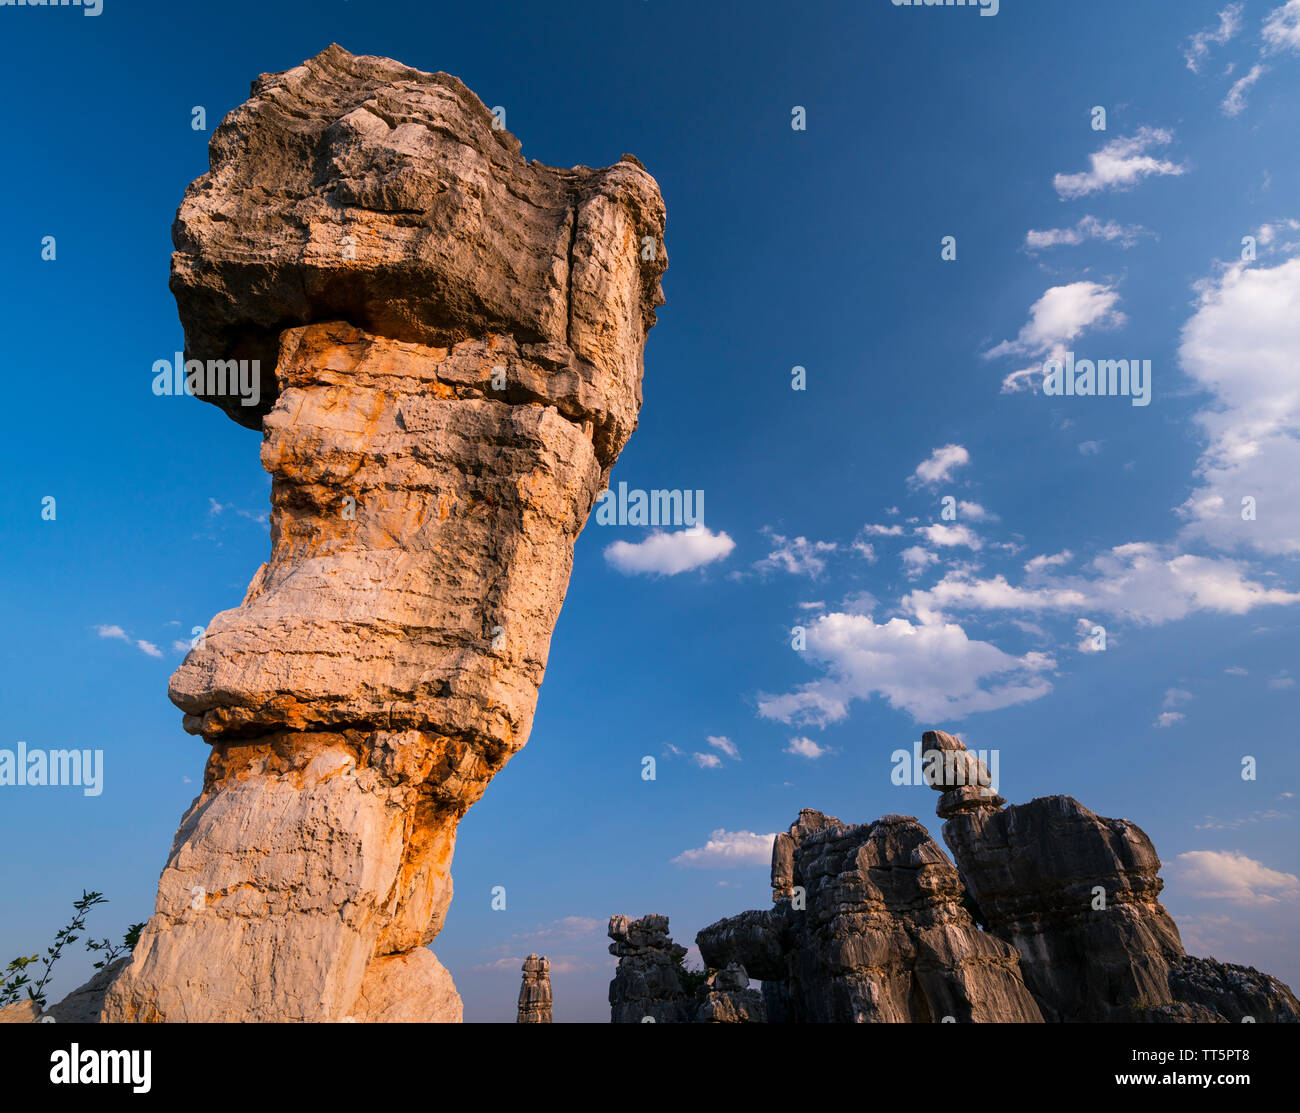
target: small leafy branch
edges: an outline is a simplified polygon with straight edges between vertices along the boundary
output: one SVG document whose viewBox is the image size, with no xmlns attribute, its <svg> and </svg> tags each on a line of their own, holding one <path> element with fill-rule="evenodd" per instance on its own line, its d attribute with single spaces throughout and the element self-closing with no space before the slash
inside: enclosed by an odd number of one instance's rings
<svg viewBox="0 0 1300 1113">
<path fill-rule="evenodd" d="M 23 971 L 30 965 L 38 960 L 38 955 L 16 957 L 0 975 L 0 1008 L 15 1003 L 19 998 L 21 991 L 29 985 L 29 979 Z"/>
<path fill-rule="evenodd" d="M 0 975 L 0 1007 L 13 1004 L 19 1000 L 23 992 L 43 1010 L 47 1004 L 46 991 L 54 966 L 62 955 L 65 946 L 77 940 L 85 929 L 86 916 L 93 907 L 109 901 L 101 893 L 83 891 L 81 898 L 73 902 L 74 916 L 56 935 L 54 942 L 43 955 L 20 956 L 11 961 Z M 100 940 L 89 939 L 86 943 L 88 950 L 105 952 L 104 958 L 94 964 L 94 969 L 100 969 L 133 949 L 138 940 L 143 923 L 131 925 L 120 944 L 111 943 L 107 938 Z M 39 980 L 33 983 L 25 970 L 35 964 L 39 964 L 41 971 Z"/>
<path fill-rule="evenodd" d="M 104 957 L 99 961 L 93 964 L 94 969 L 99 970 L 115 961 L 122 956 L 131 952 L 138 941 L 140 933 L 145 924 L 141 922 L 130 926 L 120 943 L 113 943 L 107 938 L 100 940 L 88 939 L 86 945 L 91 952 L 104 951 Z"/>
</svg>

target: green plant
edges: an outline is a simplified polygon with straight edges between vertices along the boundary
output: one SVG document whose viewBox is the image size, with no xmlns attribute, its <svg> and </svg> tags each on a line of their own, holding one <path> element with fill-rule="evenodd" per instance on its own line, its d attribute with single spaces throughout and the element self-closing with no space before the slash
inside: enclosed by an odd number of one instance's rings
<svg viewBox="0 0 1300 1113">
<path fill-rule="evenodd" d="M 100 940 L 88 939 L 86 945 L 91 952 L 104 951 L 104 956 L 100 961 L 93 963 L 94 969 L 101 969 L 115 961 L 123 955 L 132 951 L 139 939 L 140 932 L 145 925 L 141 922 L 130 926 L 124 935 L 120 943 L 113 943 L 107 938 Z"/>
<path fill-rule="evenodd" d="M 67 925 L 58 931 L 52 945 L 47 948 L 44 955 L 20 956 L 11 961 L 0 976 L 0 1007 L 15 1003 L 25 989 L 27 997 L 44 1010 L 46 1003 L 46 991 L 54 966 L 62 955 L 65 946 L 77 940 L 85 928 L 86 915 L 94 906 L 109 902 L 101 893 L 83 891 L 81 898 L 73 903 L 74 915 Z M 106 938 L 102 940 L 87 939 L 86 948 L 92 952 L 106 951 L 104 958 L 94 964 L 94 969 L 99 969 L 134 949 L 144 923 L 132 924 L 119 944 L 112 943 Z M 33 984 L 26 971 L 27 967 L 38 963 L 41 967 L 40 979 Z"/>
<path fill-rule="evenodd" d="M 712 969 L 692 970 L 687 968 L 684 963 L 685 953 L 683 948 L 682 954 L 674 954 L 674 961 L 679 982 L 684 993 L 689 997 L 694 997 L 707 982 L 708 978 L 717 971 Z"/>
<path fill-rule="evenodd" d="M 38 955 L 21 956 L 11 961 L 6 969 L 0 975 L 0 1007 L 14 1004 L 19 998 L 21 990 L 29 985 L 29 979 L 24 972 L 25 968 L 38 960 Z"/>
</svg>

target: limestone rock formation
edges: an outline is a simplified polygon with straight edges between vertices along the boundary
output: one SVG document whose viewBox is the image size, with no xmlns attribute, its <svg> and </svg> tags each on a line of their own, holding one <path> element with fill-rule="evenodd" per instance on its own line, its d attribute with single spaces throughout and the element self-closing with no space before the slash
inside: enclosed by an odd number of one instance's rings
<svg viewBox="0 0 1300 1113">
<path fill-rule="evenodd" d="M 619 962 L 609 990 L 612 1023 L 687 1023 L 694 1019 L 693 1002 L 683 987 L 679 973 L 687 949 L 674 943 L 668 933 L 670 920 L 664 915 L 648 915 L 634 921 L 623 915 L 615 915 L 609 920 L 610 953 L 618 957 Z"/>
<path fill-rule="evenodd" d="M 550 981 L 550 963 L 545 957 L 530 953 L 524 961 L 522 969 L 522 982 L 518 1002 L 517 1023 L 529 1024 L 552 1023 L 552 993 Z"/>
<path fill-rule="evenodd" d="M 250 99 L 224 119 L 210 143 L 211 171 L 190 185 L 175 220 L 172 283 L 201 394 L 242 424 L 263 430 L 262 463 L 272 476 L 271 551 L 239 607 L 218 614 L 170 682 L 186 728 L 212 746 L 200 794 L 182 820 L 160 881 L 157 903 L 129 966 L 108 990 L 106 1020 L 460 1020 L 460 1003 L 450 976 L 425 947 L 440 931 L 452 894 L 450 867 L 458 821 L 527 738 L 557 616 L 569 582 L 574 542 L 638 418 L 644 341 L 662 299 L 664 208 L 655 182 L 631 155 L 607 169 L 555 169 L 520 157 L 520 144 L 458 79 L 331 47 L 302 65 L 256 81 Z"/>
<path fill-rule="evenodd" d="M 41 1015 L 40 1009 L 33 1000 L 27 999 L 15 1002 L 0 1009 L 0 1024 L 7 1023 L 34 1023 L 38 1021 Z"/>
<path fill-rule="evenodd" d="M 965 906 L 960 877 L 939 847 L 915 818 L 890 815 L 870 824 L 852 825 L 807 809 L 774 844 L 772 866 L 773 908 L 726 919 L 705 928 L 695 937 L 706 967 L 721 967 L 735 962 L 763 981 L 763 997 L 773 1022 L 817 1023 L 822 1022 L 977 1021 L 1038 1022 L 1043 1018 L 1021 979 L 1019 958 L 1012 947 L 979 930 Z"/>
<path fill-rule="evenodd" d="M 1005 808 L 1002 798 L 963 776 L 980 763 L 957 738 L 934 730 L 921 739 L 924 755 L 946 755 L 931 785 L 940 792 L 939 814 L 946 819 L 943 833 L 986 931 L 1017 948 L 1025 981 L 1049 1021 L 1195 1020 L 1253 1018 L 1257 1021 L 1300 1021 L 1300 1006 L 1285 984 L 1255 971 L 1186 956 L 1176 924 L 1158 900 L 1162 887 L 1158 855 L 1146 834 L 1129 820 L 1101 818 L 1069 796 L 1052 796 Z"/>
<path fill-rule="evenodd" d="M 733 963 L 723 969 L 715 971 L 707 977 L 705 985 L 700 989 L 693 1020 L 698 1023 L 767 1023 L 767 1014 L 764 999 L 758 990 L 749 988 L 749 978 L 743 966 Z"/>
</svg>

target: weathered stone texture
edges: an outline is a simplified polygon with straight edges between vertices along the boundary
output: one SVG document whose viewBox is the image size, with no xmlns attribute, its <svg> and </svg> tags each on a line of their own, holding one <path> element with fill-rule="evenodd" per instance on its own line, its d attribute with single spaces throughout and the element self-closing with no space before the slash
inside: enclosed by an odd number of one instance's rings
<svg viewBox="0 0 1300 1113">
<path fill-rule="evenodd" d="M 522 969 L 522 982 L 518 1001 L 517 1022 L 531 1024 L 552 1023 L 552 990 L 550 980 L 550 963 L 545 957 L 530 953 L 524 961 Z"/>
<path fill-rule="evenodd" d="M 1049 1021 L 1197 1020 L 1216 1019 L 1298 1020 L 1300 1008 L 1287 986 L 1256 971 L 1186 956 L 1176 924 L 1160 902 L 1160 861 L 1148 836 L 1130 820 L 1101 818 L 1069 796 L 1051 796 L 1008 807 L 994 793 L 953 806 L 953 786 L 935 782 L 941 793 L 939 813 L 946 818 L 943 833 L 987 932 L 1017 948 L 1025 981 Z M 922 736 L 922 750 L 962 754 L 975 761 L 955 737 L 935 730 Z"/>
<path fill-rule="evenodd" d="M 615 915 L 609 920 L 608 935 L 612 941 L 608 951 L 620 959 L 609 990 L 612 1023 L 683 1023 L 692 1021 L 694 1004 L 683 988 L 679 972 L 687 949 L 674 943 L 669 935 L 669 921 L 666 915 L 649 915 L 633 921 L 622 915 Z"/>
<path fill-rule="evenodd" d="M 175 223 L 172 281 L 191 359 L 261 359 L 262 404 L 246 408 L 232 391 L 208 398 L 241 423 L 263 430 L 262 463 L 271 475 L 271 552 L 238 608 L 218 614 L 171 680 L 170 696 L 212 748 L 201 792 L 182 821 L 132 964 L 110 989 L 105 1018 L 129 1020 L 461 1019 L 451 977 L 423 947 L 439 933 L 452 895 L 450 868 L 458 820 L 527 738 L 579 532 L 638 418 L 644 341 L 662 299 L 664 209 L 655 182 L 630 155 L 610 168 L 559 170 L 522 159 L 519 144 L 457 79 L 331 48 L 295 69 L 258 79 L 248 102 L 228 115 L 211 140 L 211 171 L 188 188 Z"/>
</svg>

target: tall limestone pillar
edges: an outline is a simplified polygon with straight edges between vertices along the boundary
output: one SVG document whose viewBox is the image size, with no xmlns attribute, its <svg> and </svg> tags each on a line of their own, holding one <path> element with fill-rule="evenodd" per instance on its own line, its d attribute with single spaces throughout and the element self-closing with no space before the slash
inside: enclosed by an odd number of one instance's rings
<svg viewBox="0 0 1300 1113">
<path fill-rule="evenodd" d="M 655 182 L 631 155 L 607 169 L 557 169 L 523 159 L 519 143 L 458 79 L 331 47 L 293 70 L 262 77 L 211 138 L 211 171 L 188 187 L 173 228 L 172 281 L 198 391 L 241 424 L 264 432 L 260 460 L 271 475 L 271 551 L 238 607 L 218 614 L 171 680 L 170 696 L 211 749 L 201 792 L 182 820 L 160 880 L 156 906 L 130 962 L 107 991 L 104 1020 L 460 1020 L 460 1001 L 450 976 L 426 946 L 440 932 L 452 895 L 451 866 L 457 823 L 528 736 L 551 636 L 569 582 L 574 542 L 638 418 L 645 339 L 662 299 L 664 207 Z"/>
</svg>

